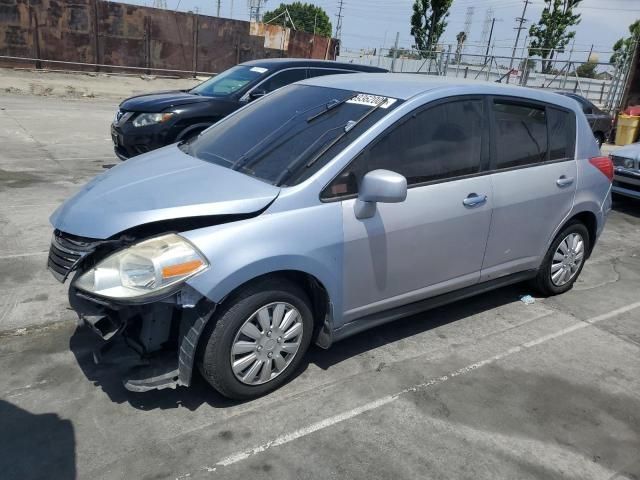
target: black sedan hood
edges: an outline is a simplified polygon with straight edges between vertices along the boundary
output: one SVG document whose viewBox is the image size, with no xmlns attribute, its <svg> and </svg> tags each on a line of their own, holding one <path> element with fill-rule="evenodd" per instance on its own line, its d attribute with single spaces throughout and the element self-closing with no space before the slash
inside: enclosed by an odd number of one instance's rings
<svg viewBox="0 0 640 480">
<path fill-rule="evenodd" d="M 120 105 L 120 109 L 124 111 L 141 112 L 145 112 L 152 113 L 161 112 L 169 108 L 182 105 L 195 103 L 216 101 L 212 97 L 202 96 L 180 91 L 165 91 L 152 93 L 131 97 L 123 101 Z"/>
</svg>

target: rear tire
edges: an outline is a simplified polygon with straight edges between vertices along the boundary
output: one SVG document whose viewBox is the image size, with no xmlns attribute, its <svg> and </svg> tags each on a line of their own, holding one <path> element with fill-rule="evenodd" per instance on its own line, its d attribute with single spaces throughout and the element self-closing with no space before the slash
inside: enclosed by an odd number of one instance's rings
<svg viewBox="0 0 640 480">
<path fill-rule="evenodd" d="M 271 278 L 258 281 L 244 287 L 222 304 L 220 309 L 210 320 L 202 336 L 202 352 L 198 366 L 203 377 L 221 394 L 232 399 L 249 399 L 259 397 L 280 387 L 292 377 L 299 366 L 310 343 L 314 324 L 309 300 L 305 292 L 288 280 Z"/>
<path fill-rule="evenodd" d="M 545 256 L 536 277 L 532 282 L 532 286 L 540 293 L 546 297 L 563 293 L 571 289 L 578 278 L 582 270 L 591 245 L 588 231 L 584 224 L 578 221 L 570 223 L 561 230 L 555 238 Z"/>
</svg>

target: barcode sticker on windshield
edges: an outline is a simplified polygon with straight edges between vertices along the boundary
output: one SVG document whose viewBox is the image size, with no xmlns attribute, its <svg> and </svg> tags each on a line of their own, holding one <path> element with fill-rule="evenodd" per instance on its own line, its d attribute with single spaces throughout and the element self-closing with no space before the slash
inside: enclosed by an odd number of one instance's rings
<svg viewBox="0 0 640 480">
<path fill-rule="evenodd" d="M 259 73 L 263 73 L 267 72 L 268 69 L 267 68 L 259 67 L 252 67 L 250 70 L 250 71 Z"/>
<path fill-rule="evenodd" d="M 384 102 L 378 107 L 384 109 L 388 108 L 396 102 L 396 99 L 376 95 L 360 93 L 353 98 L 347 101 L 347 103 L 354 104 L 364 105 L 373 107 L 377 106 L 380 102 Z"/>
</svg>

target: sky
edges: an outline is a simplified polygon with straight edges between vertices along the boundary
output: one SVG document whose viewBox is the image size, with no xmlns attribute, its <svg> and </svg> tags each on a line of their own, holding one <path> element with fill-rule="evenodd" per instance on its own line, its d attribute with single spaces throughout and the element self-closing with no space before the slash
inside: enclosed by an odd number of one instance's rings
<svg viewBox="0 0 640 480">
<path fill-rule="evenodd" d="M 414 0 L 344 0 L 343 12 L 342 49 L 350 51 L 393 46 L 397 31 L 399 34 L 399 46 L 407 48 L 414 44 L 410 31 L 410 19 Z M 640 17 L 640 0 L 583 0 L 577 10 L 582 16 L 581 24 L 577 25 L 573 59 L 585 61 L 592 44 L 600 62 L 608 61 L 612 47 L 616 40 L 628 34 L 628 26 Z M 522 15 L 525 0 L 454 0 L 447 22 L 448 26 L 439 43 L 455 43 L 456 34 L 464 30 L 468 7 L 474 6 L 474 10 L 468 40 L 467 53 L 473 53 L 476 48 L 480 54 L 482 47 L 473 45 L 480 43 L 488 7 L 493 9 L 493 15 L 496 19 L 493 40 L 496 55 L 510 56 L 516 37 L 516 18 Z M 201 14 L 215 15 L 217 0 L 166 0 L 167 8 L 186 11 L 198 9 Z M 248 0 L 221 0 L 221 16 L 248 21 Z M 544 6 L 544 0 L 531 0 L 527 8 L 525 27 L 537 22 Z M 340 0 L 305 0 L 325 9 L 330 16 L 335 32 L 336 16 Z M 153 6 L 153 0 L 123 0 L 128 3 Z M 280 4 L 280 0 L 266 0 L 266 10 L 275 8 Z M 520 42 L 521 52 L 527 35 L 528 28 L 522 31 Z"/>
</svg>

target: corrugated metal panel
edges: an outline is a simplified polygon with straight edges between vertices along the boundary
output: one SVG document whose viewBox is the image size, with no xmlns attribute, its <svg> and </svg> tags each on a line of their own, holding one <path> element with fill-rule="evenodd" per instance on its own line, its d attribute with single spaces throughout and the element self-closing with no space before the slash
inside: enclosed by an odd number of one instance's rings
<svg viewBox="0 0 640 480">
<path fill-rule="evenodd" d="M 275 57 L 288 57 L 333 58 L 335 44 L 328 39 L 290 30 L 277 25 L 268 25 L 159 9 L 95 0 L 76 0 L 72 3 L 64 3 L 54 0 L 40 0 L 29 5 L 26 0 L 2 0 L 0 7 L 0 55 L 63 61 L 164 69 L 214 72 L 223 70 L 237 63 L 253 59 Z"/>
</svg>

